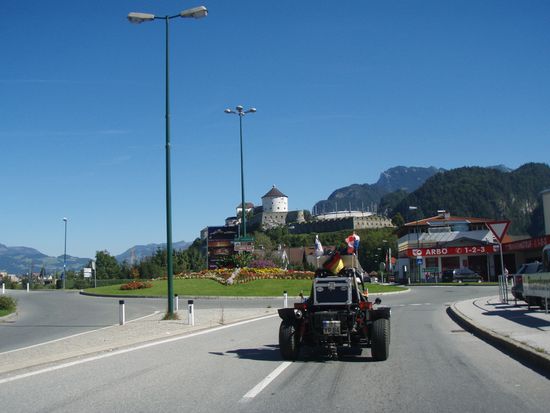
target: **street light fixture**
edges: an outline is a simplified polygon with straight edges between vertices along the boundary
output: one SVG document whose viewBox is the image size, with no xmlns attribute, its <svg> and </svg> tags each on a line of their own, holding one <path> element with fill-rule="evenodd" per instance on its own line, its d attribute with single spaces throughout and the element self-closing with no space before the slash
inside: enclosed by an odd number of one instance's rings
<svg viewBox="0 0 550 413">
<path fill-rule="evenodd" d="M 241 238 L 246 238 L 246 210 L 244 188 L 243 153 L 243 142 L 242 123 L 242 119 L 246 114 L 250 113 L 254 113 L 257 111 L 256 108 L 251 108 L 247 110 L 244 110 L 243 106 L 239 105 L 234 110 L 230 109 L 225 109 L 224 112 L 228 114 L 235 114 L 239 116 L 240 136 L 240 156 L 241 178 L 241 212 L 242 218 L 241 223 L 242 227 L 241 232 Z"/>
<path fill-rule="evenodd" d="M 64 257 L 63 274 L 62 278 L 63 280 L 63 289 L 65 289 L 66 281 L 66 255 L 67 235 L 67 223 L 68 219 L 65 217 L 63 218 L 64 224 Z"/>
<path fill-rule="evenodd" d="M 127 17 L 130 22 L 138 24 L 149 21 L 158 20 L 165 20 L 165 118 L 166 152 L 166 204 L 167 248 L 167 267 L 168 297 L 168 316 L 172 318 L 174 311 L 174 304 L 173 299 L 174 295 L 173 286 L 173 263 L 172 250 L 173 252 L 172 237 L 171 206 L 171 184 L 170 151 L 170 121 L 169 98 L 169 20 L 180 17 L 185 18 L 199 18 L 206 17 L 208 13 L 207 8 L 203 6 L 182 10 L 179 14 L 170 16 L 157 16 L 153 14 L 133 12 L 129 13 Z"/>
<path fill-rule="evenodd" d="M 420 235 L 420 231 L 418 227 L 418 223 L 419 219 L 418 214 L 418 207 L 416 206 L 409 206 L 409 211 L 415 211 L 415 219 L 416 217 L 415 224 L 415 230 L 417 237 L 417 250 L 421 249 L 420 248 L 420 240 L 419 242 Z M 416 264 L 418 268 L 418 280 L 420 283 L 421 277 L 421 265 Z"/>
</svg>

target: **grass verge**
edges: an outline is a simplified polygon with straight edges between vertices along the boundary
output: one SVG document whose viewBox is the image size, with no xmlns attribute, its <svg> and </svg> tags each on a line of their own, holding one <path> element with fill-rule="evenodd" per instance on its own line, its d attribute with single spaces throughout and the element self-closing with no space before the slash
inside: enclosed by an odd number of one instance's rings
<svg viewBox="0 0 550 413">
<path fill-rule="evenodd" d="M 11 297 L 6 295 L 2 295 L 1 297 L 0 295 L 0 317 L 2 317 L 12 313 L 16 311 L 17 305 L 17 301 Z"/>
<path fill-rule="evenodd" d="M 302 290 L 308 296 L 312 285 L 310 280 L 289 280 L 279 279 L 257 280 L 242 284 L 228 285 L 223 285 L 215 281 L 206 279 L 176 279 L 174 282 L 174 293 L 183 296 L 238 296 L 243 297 L 282 296 L 285 290 L 289 296 L 298 296 Z M 120 290 L 120 285 L 107 286 L 87 289 L 85 291 L 90 293 L 106 295 L 153 296 L 164 297 L 167 293 L 167 281 L 152 281 L 152 288 L 133 290 Z M 404 291 L 403 287 L 372 284 L 367 284 L 370 293 Z"/>
<path fill-rule="evenodd" d="M 16 310 L 0 310 L 0 317 L 3 317 L 8 315 L 14 312 Z"/>
</svg>

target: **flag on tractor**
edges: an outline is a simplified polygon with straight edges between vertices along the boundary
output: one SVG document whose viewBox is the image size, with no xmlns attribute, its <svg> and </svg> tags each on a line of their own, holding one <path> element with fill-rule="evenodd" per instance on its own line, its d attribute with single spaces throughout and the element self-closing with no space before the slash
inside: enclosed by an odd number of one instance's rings
<svg viewBox="0 0 550 413">
<path fill-rule="evenodd" d="M 326 261 L 323 265 L 323 268 L 327 270 L 336 275 L 337 274 L 344 268 L 344 263 L 340 256 L 339 252 L 335 252 L 331 257 L 330 259 Z"/>
<path fill-rule="evenodd" d="M 317 257 L 319 257 L 323 255 L 324 251 L 321 243 L 318 237 L 318 235 L 316 235 L 315 242 L 315 248 L 314 255 Z"/>
<path fill-rule="evenodd" d="M 360 238 L 354 231 L 353 234 L 349 236 L 345 240 L 348 246 L 347 250 L 348 254 L 351 254 L 359 252 L 358 251 L 359 246 Z"/>
</svg>

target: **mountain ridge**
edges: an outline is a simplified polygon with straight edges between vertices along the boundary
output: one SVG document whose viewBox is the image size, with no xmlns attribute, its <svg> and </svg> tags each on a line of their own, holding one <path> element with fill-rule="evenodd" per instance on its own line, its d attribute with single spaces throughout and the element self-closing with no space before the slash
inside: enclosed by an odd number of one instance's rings
<svg viewBox="0 0 550 413">
<path fill-rule="evenodd" d="M 48 274 L 63 271 L 64 255 L 55 257 L 44 254 L 38 250 L 31 247 L 19 246 L 9 247 L 4 244 L 0 243 L 0 271 L 4 271 L 10 274 L 26 274 L 30 272 L 32 267 L 32 272 L 39 272 L 43 266 Z M 151 255 L 159 248 L 165 248 L 166 243 L 157 244 L 152 243 L 143 245 L 135 245 L 124 252 L 116 256 L 117 261 L 121 263 L 125 260 L 129 262 L 132 254 L 138 262 L 146 256 Z M 88 264 L 91 258 L 84 258 L 67 255 L 66 260 L 66 266 L 67 270 L 79 271 Z M 184 241 L 173 243 L 173 250 L 187 249 L 193 243 Z"/>
<path fill-rule="evenodd" d="M 381 203 L 392 218 L 398 213 L 406 220 L 435 216 L 437 210 L 444 209 L 457 216 L 510 220 L 511 224 L 508 231 L 510 235 L 527 235 L 533 237 L 543 235 L 544 229 L 543 213 L 540 192 L 550 186 L 550 167 L 543 163 L 527 163 L 509 172 L 499 168 L 465 167 L 453 169 L 431 177 L 417 190 L 400 198 L 396 197 L 391 200 L 384 198 Z M 410 216 L 409 206 L 417 206 L 414 216 Z"/>
<path fill-rule="evenodd" d="M 428 167 L 408 167 L 400 165 L 388 169 L 380 173 L 378 181 L 373 184 L 353 184 L 337 189 L 331 193 L 329 197 L 325 200 L 318 201 L 313 207 L 313 215 L 340 210 L 366 210 L 372 212 L 377 212 L 379 204 L 383 196 L 399 190 L 410 193 L 420 187 L 427 179 L 436 174 L 445 171 L 445 169 L 432 166 Z"/>
</svg>

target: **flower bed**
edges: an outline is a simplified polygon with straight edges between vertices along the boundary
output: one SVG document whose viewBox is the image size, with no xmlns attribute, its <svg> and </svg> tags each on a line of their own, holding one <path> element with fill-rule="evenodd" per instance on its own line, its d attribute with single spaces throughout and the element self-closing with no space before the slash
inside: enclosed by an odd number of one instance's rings
<svg viewBox="0 0 550 413">
<path fill-rule="evenodd" d="M 175 278 L 184 279 L 213 279 L 221 284 L 228 285 L 238 283 L 244 283 L 256 280 L 267 279 L 313 279 L 314 273 L 310 271 L 302 271 L 286 270 L 278 268 L 250 268 L 246 267 L 235 273 L 235 269 L 227 269 L 205 270 L 199 272 L 180 274 Z"/>
<path fill-rule="evenodd" d="M 141 289 L 152 288 L 152 283 L 150 282 L 133 281 L 126 284 L 124 284 L 120 286 L 120 290 L 136 290 Z"/>
</svg>

